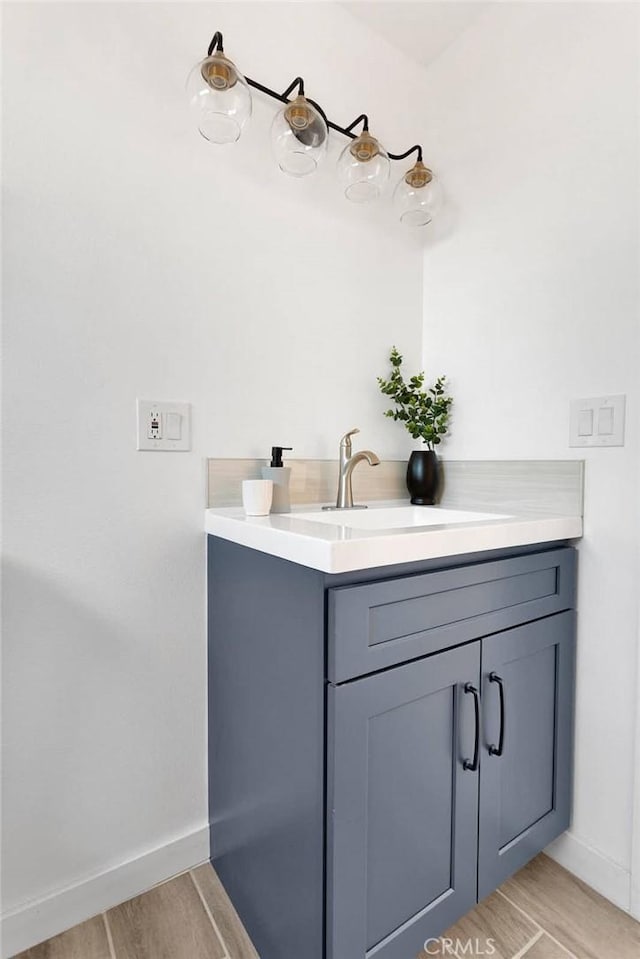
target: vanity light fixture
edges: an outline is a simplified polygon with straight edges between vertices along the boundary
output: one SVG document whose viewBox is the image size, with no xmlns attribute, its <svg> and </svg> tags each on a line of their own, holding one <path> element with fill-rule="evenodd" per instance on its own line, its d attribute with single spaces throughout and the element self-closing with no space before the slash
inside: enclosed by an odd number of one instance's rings
<svg viewBox="0 0 640 959">
<path fill-rule="evenodd" d="M 306 96 L 303 78 L 297 77 L 282 94 L 242 74 L 224 54 L 222 34 L 218 31 L 213 35 L 206 57 L 193 68 L 187 80 L 187 92 L 200 134 L 212 143 L 223 144 L 236 142 L 252 112 L 251 87 L 278 101 L 283 105 L 274 118 L 271 129 L 272 148 L 280 169 L 289 176 L 300 177 L 313 173 L 326 154 L 330 129 L 350 139 L 337 160 L 338 175 L 348 200 L 360 203 L 378 198 L 383 192 L 390 175 L 390 161 L 402 161 L 416 153 L 416 163 L 403 176 L 394 191 L 393 203 L 401 222 L 411 226 L 424 226 L 430 223 L 439 204 L 440 194 L 434 174 L 424 165 L 421 145 L 417 144 L 400 154 L 391 153 L 370 133 L 368 115 L 362 114 L 345 128 L 331 121 L 317 103 Z M 354 132 L 361 123 L 363 127 L 359 133 Z"/>
<path fill-rule="evenodd" d="M 390 167 L 389 155 L 379 141 L 369 133 L 367 115 L 363 115 L 346 129 L 349 135 L 352 131 L 354 126 L 363 121 L 363 131 L 349 144 L 343 149 L 337 162 L 338 173 L 344 187 L 345 197 L 354 202 L 367 202 L 380 196 L 389 177 Z"/>
<path fill-rule="evenodd" d="M 440 206 L 441 196 L 439 184 L 432 171 L 419 159 L 411 169 L 405 173 L 396 186 L 393 195 L 393 203 L 400 220 L 407 225 L 416 226 L 425 226 L 429 224 Z"/>
<path fill-rule="evenodd" d="M 248 82 L 232 62 L 224 55 L 222 35 L 216 32 L 212 40 L 206 57 L 195 65 L 188 76 L 186 85 L 191 108 L 201 135 L 212 143 L 223 144 L 236 142 L 252 112 L 252 100 Z"/>
<path fill-rule="evenodd" d="M 298 94 L 275 115 L 271 130 L 272 145 L 274 154 L 281 170 L 291 176 L 300 177 L 313 173 L 327 152 L 329 133 L 326 119 L 322 111 L 315 103 L 304 96 L 304 82 L 301 77 L 295 79 L 283 96 L 287 97 L 298 86 Z"/>
</svg>

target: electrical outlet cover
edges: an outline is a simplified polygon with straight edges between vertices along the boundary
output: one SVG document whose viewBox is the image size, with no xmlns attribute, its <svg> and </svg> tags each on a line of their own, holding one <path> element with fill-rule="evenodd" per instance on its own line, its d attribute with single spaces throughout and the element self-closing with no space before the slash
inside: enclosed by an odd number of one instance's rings
<svg viewBox="0 0 640 959">
<path fill-rule="evenodd" d="M 137 399 L 137 451 L 189 451 L 191 447 L 191 406 L 187 403 Z"/>
</svg>

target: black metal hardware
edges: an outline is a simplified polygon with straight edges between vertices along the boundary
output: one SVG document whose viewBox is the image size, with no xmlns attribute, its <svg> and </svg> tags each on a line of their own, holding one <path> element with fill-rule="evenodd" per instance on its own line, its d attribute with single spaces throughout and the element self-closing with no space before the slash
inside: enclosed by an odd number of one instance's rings
<svg viewBox="0 0 640 959">
<path fill-rule="evenodd" d="M 282 96 L 284 99 L 288 98 L 295 88 L 298 87 L 298 95 L 304 96 L 304 80 L 300 77 L 296 77 L 283 93 Z"/>
<path fill-rule="evenodd" d="M 422 149 L 421 145 L 416 144 L 402 154 L 396 154 L 388 153 L 389 158 L 395 160 L 401 160 L 406 158 L 412 154 L 412 153 L 417 152 L 417 160 L 422 162 L 423 156 Z"/>
<path fill-rule="evenodd" d="M 245 76 L 248 85 L 283 103 L 287 103 L 291 101 L 283 94 L 279 94 L 267 87 L 252 79 L 247 76 Z"/>
<path fill-rule="evenodd" d="M 473 760 L 464 759 L 463 763 L 463 769 L 470 771 L 477 771 L 479 763 L 480 716 L 480 711 L 479 696 L 477 688 L 472 683 L 466 683 L 463 691 L 467 694 L 471 693 L 474 697 L 475 723 L 475 732 Z"/>
<path fill-rule="evenodd" d="M 208 56 L 211 56 L 214 51 L 224 52 L 223 47 L 223 37 L 221 31 L 216 31 L 214 35 L 208 48 Z"/>
<path fill-rule="evenodd" d="M 343 129 L 332 123 L 334 129 L 347 135 L 352 135 L 355 127 L 362 121 L 363 123 L 363 132 L 368 132 L 369 128 L 369 122 L 367 114 L 361 114 L 350 124 Z"/>
<path fill-rule="evenodd" d="M 489 675 L 489 681 L 498 684 L 500 699 L 500 729 L 498 746 L 493 745 L 489 745 L 488 750 L 489 754 L 499 757 L 503 755 L 504 745 L 505 719 L 505 709 L 504 680 L 496 673 L 492 671 Z"/>
<path fill-rule="evenodd" d="M 302 77 L 296 77 L 282 95 L 245 75 L 247 84 L 281 103 L 291 103 L 289 96 L 297 86 L 299 95 L 304 95 L 304 81 Z M 360 134 L 354 133 L 354 129 L 361 121 L 363 125 L 363 132 L 369 132 L 369 120 L 367 114 L 362 114 L 344 128 L 328 118 L 320 106 L 314 101 L 307 98 L 312 105 L 317 108 L 325 120 L 329 128 L 353 140 Z M 389 159 L 397 161 L 405 159 L 416 152 L 418 161 L 423 161 L 422 145 L 416 144 L 403 153 L 396 154 L 391 152 L 387 152 Z M 218 30 L 214 35 L 208 48 L 208 57 L 215 51 L 223 52 L 223 34 Z"/>
</svg>

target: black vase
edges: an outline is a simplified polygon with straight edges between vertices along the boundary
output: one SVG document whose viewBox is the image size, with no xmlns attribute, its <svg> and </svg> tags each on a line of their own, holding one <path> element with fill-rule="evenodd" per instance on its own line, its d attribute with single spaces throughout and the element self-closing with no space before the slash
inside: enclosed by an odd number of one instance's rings
<svg viewBox="0 0 640 959">
<path fill-rule="evenodd" d="M 436 452 L 427 449 L 412 452 L 408 463 L 406 479 L 406 485 L 411 497 L 411 504 L 429 506 L 434 505 L 440 486 L 440 465 Z"/>
</svg>

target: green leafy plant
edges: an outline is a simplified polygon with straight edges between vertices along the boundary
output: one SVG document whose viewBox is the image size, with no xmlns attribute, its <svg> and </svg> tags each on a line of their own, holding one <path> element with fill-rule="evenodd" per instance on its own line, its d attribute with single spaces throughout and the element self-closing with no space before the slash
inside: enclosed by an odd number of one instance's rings
<svg viewBox="0 0 640 959">
<path fill-rule="evenodd" d="M 389 378 L 378 377 L 377 381 L 381 392 L 392 399 L 395 407 L 387 410 L 384 415 L 402 423 L 413 438 L 422 440 L 431 451 L 440 444 L 449 427 L 449 412 L 454 399 L 445 392 L 446 376 L 441 376 L 436 379 L 433 387 L 424 389 L 425 374 L 424 370 L 405 381 L 401 369 L 403 358 L 394 345 L 389 358 L 392 369 Z"/>
</svg>

